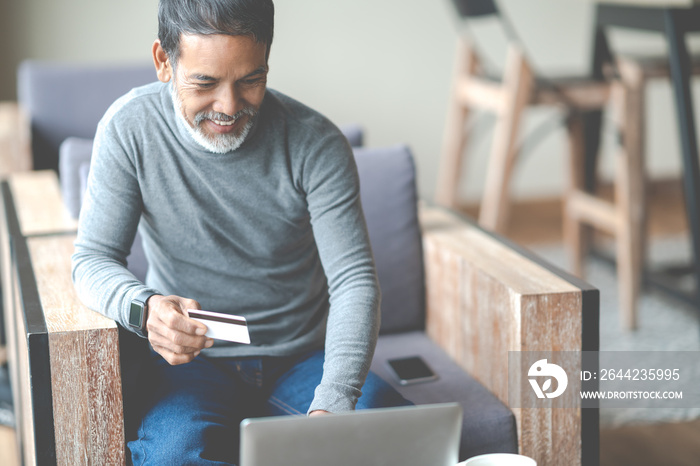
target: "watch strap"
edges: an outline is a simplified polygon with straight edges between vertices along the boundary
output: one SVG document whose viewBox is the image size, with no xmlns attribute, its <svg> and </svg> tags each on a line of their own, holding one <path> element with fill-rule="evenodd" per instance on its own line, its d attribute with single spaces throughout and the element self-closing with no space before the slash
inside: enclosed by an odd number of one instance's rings
<svg viewBox="0 0 700 466">
<path fill-rule="evenodd" d="M 150 297 L 156 294 L 151 290 L 145 290 L 138 293 L 132 300 L 130 306 L 130 313 L 129 326 L 135 333 L 144 338 L 147 338 L 147 333 L 146 324 L 148 316 L 148 307 L 147 302 Z M 141 315 L 138 323 L 134 322 L 132 314 L 134 305 L 141 307 Z"/>
</svg>

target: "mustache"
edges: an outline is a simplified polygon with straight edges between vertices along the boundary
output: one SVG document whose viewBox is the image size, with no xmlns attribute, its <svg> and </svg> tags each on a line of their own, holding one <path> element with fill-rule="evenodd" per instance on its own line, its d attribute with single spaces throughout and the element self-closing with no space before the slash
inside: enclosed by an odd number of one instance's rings
<svg viewBox="0 0 700 466">
<path fill-rule="evenodd" d="M 235 114 L 231 116 L 223 113 L 210 111 L 205 112 L 201 112 L 195 115 L 194 122 L 195 125 L 199 125 L 202 121 L 207 120 L 216 120 L 226 122 L 233 121 L 245 116 L 255 117 L 257 113 L 252 107 L 246 107 L 241 110 Z"/>
</svg>

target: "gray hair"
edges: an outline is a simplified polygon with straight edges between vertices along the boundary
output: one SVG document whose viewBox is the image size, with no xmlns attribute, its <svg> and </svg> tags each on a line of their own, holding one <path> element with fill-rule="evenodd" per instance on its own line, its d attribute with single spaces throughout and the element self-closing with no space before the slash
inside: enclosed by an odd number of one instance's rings
<svg viewBox="0 0 700 466">
<path fill-rule="evenodd" d="M 164 50 L 168 56 L 172 66 L 176 66 L 180 53 L 180 39 L 182 34 L 207 35 L 222 34 L 236 36 L 250 36 L 259 43 L 266 43 L 268 57 L 273 37 L 274 21 L 274 6 L 272 0 L 160 0 L 158 16 L 158 37 Z"/>
</svg>

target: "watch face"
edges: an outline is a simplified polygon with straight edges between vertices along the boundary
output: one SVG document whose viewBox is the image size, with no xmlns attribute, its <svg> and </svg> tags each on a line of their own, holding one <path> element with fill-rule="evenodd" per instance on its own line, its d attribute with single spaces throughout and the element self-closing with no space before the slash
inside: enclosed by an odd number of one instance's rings
<svg viewBox="0 0 700 466">
<path fill-rule="evenodd" d="M 130 309 L 129 324 L 134 327 L 141 328 L 142 326 L 143 310 L 144 304 L 137 301 L 132 301 Z"/>
</svg>

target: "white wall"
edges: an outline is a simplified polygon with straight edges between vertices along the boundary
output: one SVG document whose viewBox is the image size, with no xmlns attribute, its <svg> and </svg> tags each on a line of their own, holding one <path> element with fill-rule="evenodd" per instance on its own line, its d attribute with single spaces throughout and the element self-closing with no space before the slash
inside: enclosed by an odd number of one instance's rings
<svg viewBox="0 0 700 466">
<path fill-rule="evenodd" d="M 150 46 L 157 32 L 157 0 L 20 0 L 1 3 L 0 15 L 5 17 L 6 27 L 11 29 L 13 54 L 22 58 L 97 62 L 149 60 Z"/>
<path fill-rule="evenodd" d="M 276 36 L 271 58 L 270 85 L 303 101 L 323 112 L 337 123 L 358 122 L 367 129 L 367 145 L 378 146 L 402 143 L 409 144 L 418 160 L 420 172 L 420 186 L 422 194 L 431 195 L 440 147 L 447 103 L 454 46 L 454 31 L 449 12 L 442 1 L 426 0 L 359 0 L 351 2 L 335 2 L 312 0 L 278 0 Z"/>
<path fill-rule="evenodd" d="M 357 122 L 366 128 L 368 146 L 406 143 L 413 149 L 419 168 L 419 188 L 423 197 L 433 197 L 447 107 L 457 28 L 450 0 L 357 0 L 350 2 L 322 0 L 276 0 L 276 34 L 271 57 L 270 85 L 323 112 L 338 124 Z M 150 46 L 156 35 L 157 0 L 24 0 L 0 4 L 0 25 L 9 28 L 0 33 L 0 39 L 13 47 L 0 49 L 0 98 L 14 94 L 14 66 L 23 58 L 33 58 L 97 62 L 150 60 Z M 551 75 L 564 71 L 585 72 L 588 68 L 592 36 L 592 6 L 588 0 L 504 0 L 500 1 L 526 43 L 537 69 Z M 516 197 L 537 197 L 561 193 L 566 147 L 563 132 L 557 129 L 531 151 L 517 169 L 514 190 Z M 680 171 L 676 126 L 669 86 L 663 82 L 649 86 L 649 165 L 656 176 L 674 175 Z M 478 199 L 485 170 L 490 134 L 482 135 L 466 167 L 465 199 Z M 477 31 L 492 61 L 501 63 L 505 43 L 493 27 L 483 27 Z M 661 39 L 630 34 L 613 36 L 616 47 L 664 49 Z M 525 128 L 531 128 L 552 117 L 552 111 L 536 110 L 529 113 Z M 610 172 L 611 156 L 607 155 L 603 165 Z"/>
</svg>

